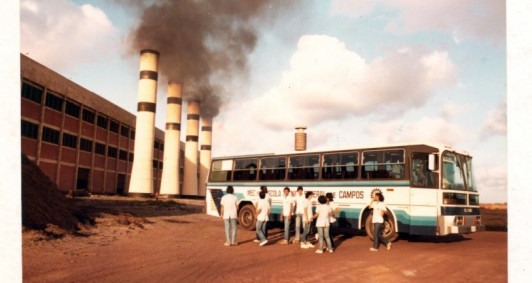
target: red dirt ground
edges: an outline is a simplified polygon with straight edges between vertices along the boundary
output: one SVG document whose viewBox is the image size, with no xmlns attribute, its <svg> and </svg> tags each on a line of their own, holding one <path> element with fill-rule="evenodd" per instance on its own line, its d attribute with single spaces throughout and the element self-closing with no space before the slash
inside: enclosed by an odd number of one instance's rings
<svg viewBox="0 0 532 283">
<path fill-rule="evenodd" d="M 96 196 L 76 198 L 66 198 L 59 193 L 54 185 L 47 182 L 29 162 L 24 164 L 23 172 L 23 193 L 24 227 L 23 234 L 23 282 L 289 282 L 449 282 L 507 282 L 507 232 L 482 232 L 459 237 L 441 238 L 419 237 L 401 238 L 394 243 L 391 252 L 382 248 L 377 252 L 368 252 L 371 242 L 362 233 L 340 236 L 335 239 L 338 247 L 334 254 L 315 254 L 313 249 L 303 250 L 297 245 L 282 246 L 276 243 L 283 235 L 279 228 L 270 229 L 269 241 L 272 243 L 260 248 L 253 240 L 255 236 L 254 231 L 238 230 L 239 246 L 225 248 L 223 223 L 220 219 L 203 214 L 203 201 L 138 199 L 114 196 Z"/>
</svg>

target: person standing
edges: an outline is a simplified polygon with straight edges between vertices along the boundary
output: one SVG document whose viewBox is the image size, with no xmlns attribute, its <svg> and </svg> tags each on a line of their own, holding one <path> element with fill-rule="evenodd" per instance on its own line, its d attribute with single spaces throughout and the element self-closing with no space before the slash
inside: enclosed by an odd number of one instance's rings
<svg viewBox="0 0 532 283">
<path fill-rule="evenodd" d="M 373 232 L 373 247 L 370 248 L 370 251 L 378 251 L 378 248 L 381 241 L 386 246 L 389 251 L 391 248 L 391 244 L 381 233 L 383 228 L 384 218 L 384 214 L 387 210 L 386 206 L 383 201 L 384 201 L 384 196 L 379 192 L 375 192 L 373 196 L 372 201 L 369 206 L 369 207 L 373 209 L 372 222 L 374 227 Z"/>
<path fill-rule="evenodd" d="M 269 203 L 270 208 L 271 210 L 272 203 L 272 199 L 268 191 L 266 186 L 261 186 L 260 188 L 259 195 L 260 193 L 260 192 L 264 192 L 266 201 Z M 266 223 L 264 227 L 264 233 L 266 239 L 268 236 L 268 228 Z M 256 210 L 257 208 L 258 202 L 260 201 L 260 197 L 254 201 L 254 204 Z M 260 243 L 260 239 L 257 234 L 255 241 L 253 242 Z"/>
<path fill-rule="evenodd" d="M 329 218 L 331 215 L 331 211 L 329 206 L 327 205 L 327 201 L 325 196 L 321 195 L 318 199 L 319 204 L 316 209 L 316 213 L 313 216 L 314 219 L 316 219 L 316 226 L 318 231 L 319 237 L 319 249 L 316 250 L 316 253 L 323 254 L 323 242 L 326 241 L 328 248 L 329 252 L 332 253 L 334 252 L 329 235 L 329 227 L 330 223 Z"/>
<path fill-rule="evenodd" d="M 306 198 L 304 202 L 304 206 L 303 210 L 304 210 L 303 216 L 304 228 L 303 236 L 301 242 L 301 248 L 306 249 L 315 247 L 314 246 L 309 240 L 309 236 L 313 219 L 312 204 L 313 192 L 309 191 L 308 190 L 305 194 Z"/>
<path fill-rule="evenodd" d="M 296 191 L 295 202 L 295 238 L 293 242 L 297 244 L 298 243 L 300 242 L 300 237 L 303 219 L 304 211 L 304 206 L 305 198 L 303 192 L 303 187 L 299 186 Z"/>
<path fill-rule="evenodd" d="M 269 219 L 269 215 L 271 210 L 271 206 L 266 198 L 265 200 L 266 194 L 263 190 L 259 194 L 260 199 L 258 203 L 256 212 L 257 214 L 256 233 L 260 240 L 260 246 L 264 246 L 268 242 L 265 234 L 266 232 L 266 226 Z"/>
<path fill-rule="evenodd" d="M 233 194 L 235 189 L 231 186 L 228 186 L 226 190 L 226 195 L 223 196 L 221 200 L 221 218 L 224 220 L 225 226 L 226 243 L 223 245 L 228 246 L 232 245 L 237 246 L 236 235 L 237 211 L 238 205 L 238 198 Z"/>
<path fill-rule="evenodd" d="M 282 211 L 280 216 L 280 220 L 284 222 L 284 239 L 279 243 L 284 245 L 290 243 L 290 225 L 294 207 L 294 200 L 288 187 L 285 187 L 283 191 L 282 204 Z"/>
<path fill-rule="evenodd" d="M 333 250 L 334 249 L 336 248 L 334 241 L 334 237 L 336 236 L 338 229 L 338 223 L 336 217 L 339 213 L 340 209 L 337 203 L 334 202 L 334 198 L 332 193 L 326 193 L 327 203 L 331 209 L 330 223 L 329 234 L 331 241 Z"/>
</svg>

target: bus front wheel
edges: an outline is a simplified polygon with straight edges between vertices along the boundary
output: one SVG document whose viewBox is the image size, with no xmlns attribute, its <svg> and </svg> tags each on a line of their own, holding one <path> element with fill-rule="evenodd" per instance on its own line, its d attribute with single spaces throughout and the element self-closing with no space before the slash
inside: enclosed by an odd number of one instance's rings
<svg viewBox="0 0 532 283">
<path fill-rule="evenodd" d="M 245 205 L 240 209 L 238 217 L 239 223 L 243 229 L 251 230 L 255 229 L 256 221 L 255 209 L 254 209 L 253 205 L 249 204 Z"/>
<path fill-rule="evenodd" d="M 384 229 L 383 229 L 381 234 L 390 242 L 392 242 L 396 240 L 399 235 L 396 231 L 394 218 L 390 214 L 386 214 L 384 217 Z M 365 225 L 365 229 L 367 234 L 368 235 L 370 240 L 373 241 L 375 235 L 374 234 L 374 229 L 372 221 L 372 213 L 370 213 L 366 219 Z"/>
</svg>

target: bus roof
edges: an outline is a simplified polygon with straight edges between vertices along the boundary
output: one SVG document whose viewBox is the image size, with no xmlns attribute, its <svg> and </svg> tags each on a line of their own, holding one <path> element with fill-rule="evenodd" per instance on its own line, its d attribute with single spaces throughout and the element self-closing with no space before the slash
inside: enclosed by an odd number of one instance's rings
<svg viewBox="0 0 532 283">
<path fill-rule="evenodd" d="M 327 152 L 337 152 L 357 150 L 370 150 L 391 148 L 404 147 L 419 146 L 423 146 L 432 147 L 439 150 L 439 152 L 448 151 L 455 152 L 463 155 L 470 156 L 469 152 L 457 150 L 449 146 L 444 144 L 428 143 L 421 143 L 409 143 L 393 144 L 381 145 L 359 146 L 346 148 L 324 149 L 318 149 L 310 151 L 295 151 L 275 153 L 248 154 L 242 155 L 223 156 L 213 157 L 213 160 L 225 159 L 246 158 L 288 155 L 307 154 Z"/>
</svg>

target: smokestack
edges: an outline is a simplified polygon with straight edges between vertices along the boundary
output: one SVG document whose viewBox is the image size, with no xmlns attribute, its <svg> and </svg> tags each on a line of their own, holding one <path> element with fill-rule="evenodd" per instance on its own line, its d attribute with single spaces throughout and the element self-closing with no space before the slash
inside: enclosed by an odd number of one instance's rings
<svg viewBox="0 0 532 283">
<path fill-rule="evenodd" d="M 199 189 L 199 196 L 205 196 L 206 190 L 206 184 L 209 170 L 210 170 L 211 161 L 212 129 L 212 122 L 213 118 L 208 116 L 203 116 L 201 123 L 201 136 L 200 159 L 200 166 Z"/>
<path fill-rule="evenodd" d="M 153 192 L 153 170 L 152 166 L 153 156 L 153 146 L 155 131 L 155 119 L 158 71 L 158 64 L 159 52 L 153 50 L 145 49 L 140 51 L 140 71 L 138 101 L 136 124 L 136 137 L 134 147 L 134 159 L 128 195 L 149 197 Z"/>
<path fill-rule="evenodd" d="M 166 123 L 165 136 L 164 165 L 163 169 L 160 189 L 159 194 L 171 197 L 175 197 L 180 194 L 179 187 L 179 164 L 180 142 L 181 115 L 182 101 L 182 85 L 177 83 L 170 82 L 168 85 L 167 96 Z"/>
<path fill-rule="evenodd" d="M 300 126 L 295 128 L 297 132 L 295 134 L 295 151 L 305 151 L 307 146 L 307 136 L 305 132 L 304 132 L 306 128 L 305 126 Z"/>
<path fill-rule="evenodd" d="M 194 196 L 198 195 L 198 169 L 197 165 L 198 159 L 198 135 L 199 129 L 200 109 L 200 105 L 198 101 L 189 101 L 187 108 L 187 121 L 186 138 L 184 168 L 184 177 L 183 182 L 182 195 Z"/>
</svg>

